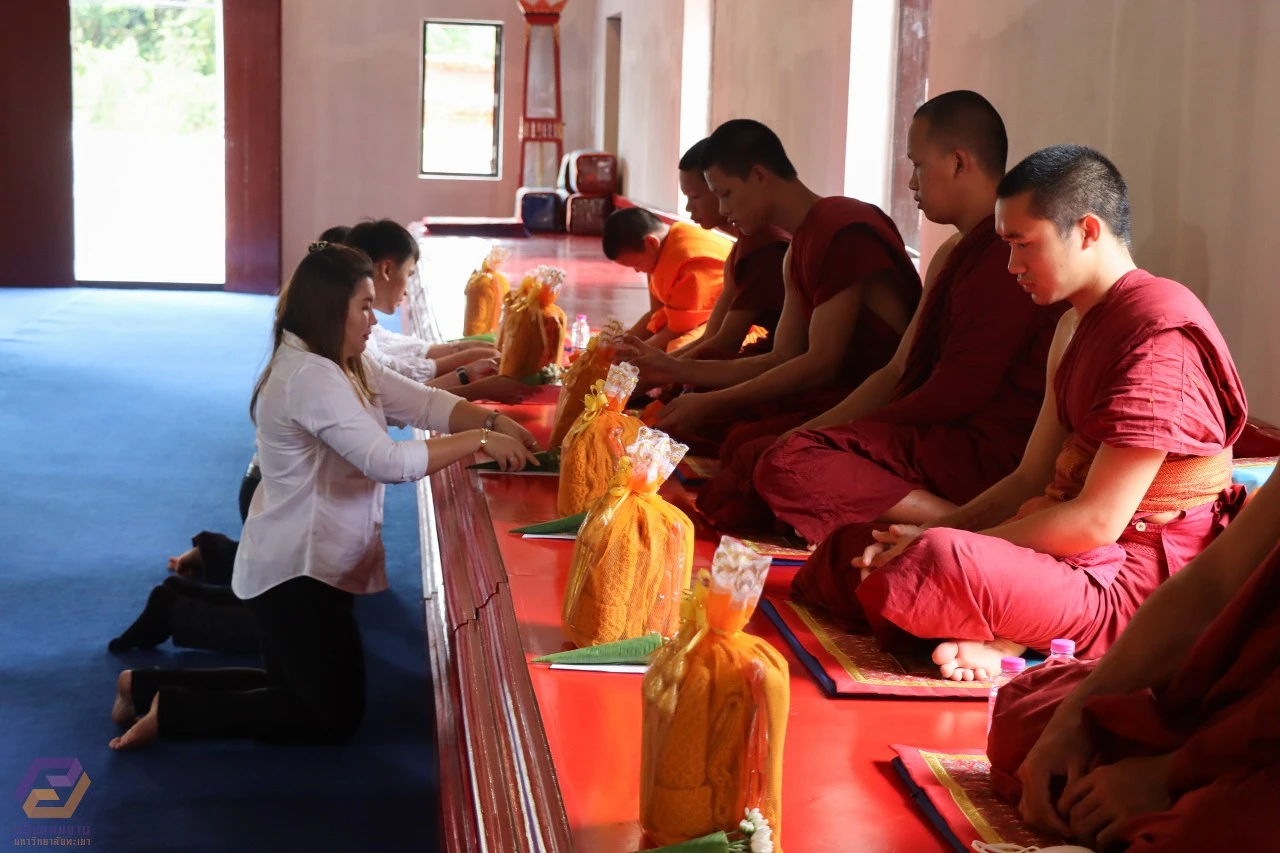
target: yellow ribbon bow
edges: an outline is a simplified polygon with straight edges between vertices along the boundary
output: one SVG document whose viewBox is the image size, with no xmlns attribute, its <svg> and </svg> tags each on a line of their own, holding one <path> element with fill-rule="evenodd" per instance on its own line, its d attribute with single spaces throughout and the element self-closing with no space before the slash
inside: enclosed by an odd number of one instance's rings
<svg viewBox="0 0 1280 853">
<path fill-rule="evenodd" d="M 604 393 L 604 380 L 596 380 L 589 392 L 584 397 L 584 411 L 569 430 L 563 443 L 564 448 L 568 446 L 574 438 L 583 432 L 589 423 L 609 408 L 608 398 Z"/>
</svg>

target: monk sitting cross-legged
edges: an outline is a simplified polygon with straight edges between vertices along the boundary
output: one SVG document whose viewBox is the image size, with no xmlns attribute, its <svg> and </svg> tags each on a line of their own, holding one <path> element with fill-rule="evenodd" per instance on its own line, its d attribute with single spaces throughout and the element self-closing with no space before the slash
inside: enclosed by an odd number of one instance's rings
<svg viewBox="0 0 1280 853">
<path fill-rule="evenodd" d="M 627 333 L 664 352 L 675 350 L 700 338 L 723 287 L 723 267 L 733 245 L 727 238 L 680 221 L 669 226 L 645 208 L 632 207 L 614 211 L 606 220 L 602 237 L 603 251 L 609 259 L 647 275 L 651 307 Z"/>
<path fill-rule="evenodd" d="M 738 118 L 721 125 L 709 138 L 704 160 L 706 181 L 720 200 L 720 212 L 735 226 L 751 236 L 771 225 L 794 235 L 784 268 L 785 297 L 773 347 L 768 353 L 729 360 L 685 359 L 671 361 L 665 381 L 712 390 L 679 396 L 658 415 L 657 427 L 696 448 L 716 445 L 723 438 L 722 459 L 740 442 L 757 435 L 777 435 L 832 407 L 870 374 L 889 361 L 919 301 L 920 282 L 893 221 L 873 205 L 845 197 L 822 198 L 801 183 L 777 136 L 762 123 Z"/>
<path fill-rule="evenodd" d="M 1183 851 L 1260 851 L 1278 848 L 1273 805 L 1280 797 L 1280 602 L 1280 481 L 1265 484 L 1222 536 L 1160 589 L 1136 612 L 1127 630 L 1101 660 L 1038 666 L 1001 688 L 987 745 L 996 792 L 1018 802 L 1025 820 L 1104 850 L 1123 843 L 1131 853 L 1179 853 Z"/>
<path fill-rule="evenodd" d="M 702 166 L 708 141 L 704 139 L 691 146 L 679 162 L 679 185 L 687 199 L 686 210 L 694 222 L 706 230 L 719 229 L 734 235 L 737 239 L 724 263 L 722 291 L 708 320 L 702 337 L 668 354 L 651 348 L 636 347 L 631 359 L 639 369 L 641 382 L 648 386 L 668 384 L 667 366 L 673 358 L 731 358 L 743 353 L 758 354 L 771 348 L 784 300 L 783 263 L 791 235 L 770 225 L 751 234 L 743 233 L 720 214 L 718 199 L 707 185 Z"/>
<path fill-rule="evenodd" d="M 914 166 L 909 185 L 930 221 L 957 226 L 959 233 L 935 254 L 926 277 L 925 295 L 891 362 L 874 373 L 839 404 L 772 443 L 767 437 L 741 446 L 727 467 L 701 490 L 697 506 L 722 529 L 759 529 L 778 519 L 814 545 L 845 524 L 878 520 L 922 524 L 935 520 L 1013 471 L 1024 449 L 1043 397 L 1046 360 L 1055 325 L 1065 305 L 1036 306 L 1007 270 L 1009 251 L 993 229 L 997 185 L 1004 173 L 1008 143 L 1003 122 L 994 107 L 977 92 L 957 91 L 936 96 L 917 110 L 909 132 L 907 153 Z"/>
<path fill-rule="evenodd" d="M 937 642 L 933 657 L 943 676 L 965 681 L 997 674 L 1002 655 L 1047 649 L 1053 638 L 1071 638 L 1082 658 L 1101 656 L 1149 594 L 1211 542 L 1237 507 L 1239 489 L 1231 485 L 1231 446 L 1243 430 L 1247 414 L 1244 391 L 1227 346 L 1207 310 L 1186 287 L 1136 268 L 1131 257 L 1127 188 L 1113 164 L 1096 151 L 1078 146 L 1055 146 L 1032 154 L 1007 174 L 998 187 L 996 230 L 1011 247 L 1009 269 L 1039 304 L 1068 301 L 1050 350 L 1045 400 L 1019 467 L 985 492 L 924 528 L 898 524 L 872 535 L 868 525 L 841 527 L 818 548 L 794 579 L 793 593 L 874 632 L 887 648 L 913 638 Z"/>
</svg>

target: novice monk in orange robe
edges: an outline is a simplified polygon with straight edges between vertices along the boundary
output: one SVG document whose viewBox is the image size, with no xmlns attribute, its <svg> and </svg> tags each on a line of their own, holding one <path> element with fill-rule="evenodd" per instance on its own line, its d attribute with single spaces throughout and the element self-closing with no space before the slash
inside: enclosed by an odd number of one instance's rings
<svg viewBox="0 0 1280 853">
<path fill-rule="evenodd" d="M 1272 806 L 1280 799 L 1280 569 L 1280 483 L 1273 479 L 1261 488 L 1225 533 L 1143 604 L 1118 642 L 1098 661 L 1042 664 L 1001 688 L 988 743 L 994 790 L 1019 804 L 1024 820 L 1103 850 L 1124 843 L 1132 853 L 1180 853 L 1184 851 L 1276 850 L 1277 834 Z"/>
<path fill-rule="evenodd" d="M 1136 268 L 1131 257 L 1127 189 L 1116 167 L 1098 152 L 1078 146 L 1054 146 L 1027 157 L 999 183 L 996 230 L 1012 247 L 1009 268 L 1037 303 L 1069 302 L 1050 351 L 1045 401 L 1019 468 L 982 494 L 927 526 L 894 525 L 873 535 L 868 525 L 842 527 L 823 543 L 797 574 L 792 586 L 796 596 L 825 607 L 891 646 L 911 639 L 937 643 L 932 656 L 944 677 L 967 681 L 998 674 L 1000 657 L 1030 648 L 1045 651 L 1054 637 L 1074 639 L 1080 657 L 1097 658 L 1113 643 L 1143 600 L 1209 544 L 1238 508 L 1239 489 L 1231 484 L 1231 446 L 1245 428 L 1245 393 L 1225 342 L 1205 307 L 1182 285 Z"/>
<path fill-rule="evenodd" d="M 720 211 L 731 223 L 752 235 L 771 225 L 794 234 L 784 270 L 786 293 L 774 344 L 769 353 L 727 361 L 683 359 L 669 364 L 668 381 L 713 390 L 680 396 L 659 413 L 658 427 L 697 449 L 717 446 L 723 438 L 722 459 L 736 442 L 757 434 L 776 435 L 815 416 L 841 400 L 866 377 L 889 361 L 908 325 L 920 296 L 920 282 L 893 221 L 875 206 L 847 197 L 822 198 L 801 183 L 777 136 L 761 123 L 739 118 L 722 124 L 709 139 L 704 163 L 708 184 L 720 199 Z M 732 437 L 725 434 L 733 424 L 741 424 Z"/>
<path fill-rule="evenodd" d="M 602 238 L 603 251 L 609 259 L 648 275 L 651 308 L 627 333 L 662 351 L 673 351 L 700 338 L 723 287 L 723 265 L 733 246 L 727 238 L 682 222 L 667 225 L 646 209 L 636 207 L 614 211 L 606 220 Z"/>
<path fill-rule="evenodd" d="M 958 91 L 936 96 L 917 110 L 910 129 L 907 153 L 915 167 L 909 184 L 928 219 L 960 230 L 932 259 L 923 299 L 891 362 L 872 375 L 841 403 L 776 441 L 766 437 L 740 446 L 726 468 L 700 491 L 697 506 L 723 530 L 769 527 L 775 517 L 815 545 L 843 524 L 878 520 L 922 524 L 934 520 L 1014 471 L 1031 431 L 1044 394 L 1045 364 L 1056 323 L 1066 305 L 1039 307 L 1027 297 L 1007 269 L 1009 251 L 993 230 L 996 187 L 1004 173 L 1007 142 L 1003 121 L 989 102 L 976 92 Z"/>
</svg>

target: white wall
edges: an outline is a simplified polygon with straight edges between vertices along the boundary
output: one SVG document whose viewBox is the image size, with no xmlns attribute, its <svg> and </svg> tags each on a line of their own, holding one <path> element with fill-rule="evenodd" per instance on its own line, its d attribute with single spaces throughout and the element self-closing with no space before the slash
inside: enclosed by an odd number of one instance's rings
<svg viewBox="0 0 1280 853">
<path fill-rule="evenodd" d="M 1205 0 L 1136 0 L 1078 3 L 1051 0 L 951 0 L 933 5 L 929 94 L 969 87 L 988 96 L 1003 115 L 1011 137 L 1010 165 L 1041 146 L 1068 141 L 1095 146 L 1114 160 L 1129 184 L 1133 213 L 1135 257 L 1140 266 L 1184 282 L 1205 301 L 1228 340 L 1247 387 L 1253 412 L 1271 421 L 1280 418 L 1280 373 L 1271 369 L 1280 357 L 1280 337 L 1272 328 L 1280 313 L 1280 290 L 1274 284 L 1280 265 L 1280 242 L 1274 235 L 1280 216 L 1280 170 L 1273 165 L 1280 146 L 1280 103 L 1271 84 L 1280 77 L 1280 4 Z M 943 232 L 928 228 L 925 249 L 935 248 Z"/>
<path fill-rule="evenodd" d="M 522 91 L 525 24 L 513 0 L 283 0 L 282 67 L 283 263 L 287 274 L 322 228 L 367 217 L 389 217 L 403 222 L 426 215 L 511 216 L 519 180 L 518 130 Z M 504 21 L 503 154 L 501 181 L 419 179 L 420 154 L 421 21 L 427 17 Z M 562 85 L 566 150 L 591 147 L 591 50 L 596 0 L 575 0 L 567 5 L 561 23 Z"/>
</svg>

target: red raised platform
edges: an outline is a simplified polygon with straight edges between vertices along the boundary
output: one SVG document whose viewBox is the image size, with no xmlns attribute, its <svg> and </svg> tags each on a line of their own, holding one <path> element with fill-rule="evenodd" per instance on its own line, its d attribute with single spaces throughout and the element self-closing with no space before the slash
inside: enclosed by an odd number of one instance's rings
<svg viewBox="0 0 1280 853">
<path fill-rule="evenodd" d="M 419 484 L 425 604 L 435 687 L 445 839 L 449 851 L 579 851 L 617 853 L 639 849 L 640 676 L 556 671 L 528 663 L 532 657 L 567 647 L 560 634 L 559 613 L 573 542 L 521 539 L 506 530 L 555 517 L 555 478 L 483 475 L 456 465 Z M 984 742 L 985 705 L 969 701 L 828 700 L 763 615 L 758 613 L 749 629 L 779 647 L 790 663 L 792 703 L 784 761 L 784 806 L 787 851 L 944 851 L 948 847 L 920 816 L 890 768 L 894 743 L 926 743 L 943 750 Z M 562 265 L 569 271 L 561 301 L 567 313 L 590 313 L 597 325 L 610 312 L 626 321 L 648 309 L 643 279 L 604 260 L 594 239 L 561 236 L 499 242 L 517 251 L 506 267 L 513 280 L 534 262 Z M 454 336 L 447 329 L 461 326 L 461 295 L 467 273 L 482 258 L 489 242 L 430 237 L 423 241 L 423 287 L 410 292 L 408 326 L 427 339 Z M 553 407 L 525 405 L 508 411 L 545 440 Z M 716 541 L 709 530 L 699 530 L 695 565 L 707 566 Z M 773 570 L 768 591 L 785 592 L 792 572 Z M 690 494 L 674 479 L 663 488 L 674 502 L 690 501 Z"/>
</svg>

